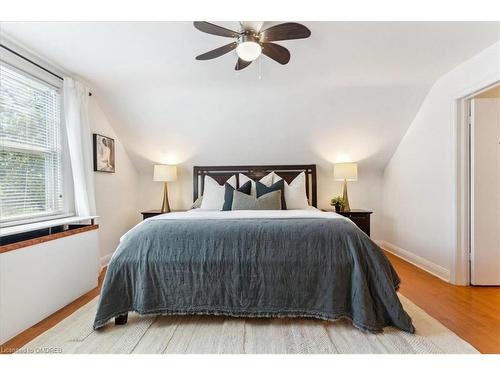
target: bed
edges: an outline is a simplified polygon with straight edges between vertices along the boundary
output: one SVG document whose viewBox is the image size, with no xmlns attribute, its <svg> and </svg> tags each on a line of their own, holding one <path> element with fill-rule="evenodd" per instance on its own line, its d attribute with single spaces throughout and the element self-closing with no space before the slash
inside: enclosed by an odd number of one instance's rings
<svg viewBox="0 0 500 375">
<path fill-rule="evenodd" d="M 305 173 L 307 198 L 310 205 L 306 210 L 268 210 L 226 211 L 197 209 L 155 216 L 140 223 L 124 235 L 108 266 L 93 327 L 98 330 L 114 317 L 116 325 L 126 323 L 128 313 L 174 315 L 196 314 L 241 317 L 295 317 L 331 320 L 347 318 L 359 329 L 375 332 L 382 332 L 384 327 L 391 326 L 413 333 L 414 329 L 411 319 L 402 306 L 396 293 L 400 280 L 390 263 L 378 246 L 348 219 L 334 213 L 317 210 L 316 165 L 236 166 L 193 167 L 193 200 L 203 194 L 205 175 L 210 176 L 221 183 L 239 172 L 255 180 L 273 171 L 290 184 L 299 173 Z"/>
</svg>

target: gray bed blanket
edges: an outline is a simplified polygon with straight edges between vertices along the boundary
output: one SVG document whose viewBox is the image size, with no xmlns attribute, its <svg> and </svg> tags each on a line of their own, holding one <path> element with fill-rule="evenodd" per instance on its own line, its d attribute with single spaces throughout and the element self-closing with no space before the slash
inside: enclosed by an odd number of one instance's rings
<svg viewBox="0 0 500 375">
<path fill-rule="evenodd" d="M 404 310 L 396 293 L 400 280 L 387 258 L 376 244 L 349 220 L 326 220 L 322 218 L 304 218 L 252 218 L 211 220 L 207 219 L 147 220 L 134 228 L 123 238 L 108 267 L 94 324 L 95 329 L 102 327 L 112 318 L 131 311 L 141 314 L 205 314 L 241 317 L 308 317 L 329 320 L 348 317 L 357 328 L 380 333 L 385 326 L 393 326 L 408 332 L 415 332 L 411 319 Z"/>
</svg>

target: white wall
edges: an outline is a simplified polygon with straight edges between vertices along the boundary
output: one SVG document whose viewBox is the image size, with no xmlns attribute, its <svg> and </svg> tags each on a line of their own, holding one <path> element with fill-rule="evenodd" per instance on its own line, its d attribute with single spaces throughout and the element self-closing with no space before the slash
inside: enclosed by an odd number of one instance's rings
<svg viewBox="0 0 500 375">
<path fill-rule="evenodd" d="M 127 122 L 119 121 L 120 127 L 116 129 L 141 176 L 140 209 L 158 208 L 161 202 L 161 184 L 152 182 L 152 171 L 154 163 L 179 164 L 179 181 L 170 184 L 171 207 L 186 208 L 192 203 L 192 165 L 219 165 L 316 164 L 318 168 L 318 199 L 320 207 L 328 207 L 331 197 L 341 194 L 341 183 L 333 182 L 333 162 L 359 162 L 359 181 L 349 185 L 351 207 L 374 210 L 372 238 L 380 239 L 380 211 L 382 171 L 388 159 L 413 118 L 429 87 L 406 86 L 397 88 L 376 86 L 346 87 L 329 87 L 312 85 L 306 92 L 298 85 L 281 86 L 263 80 L 262 85 L 255 86 L 255 82 L 247 85 L 235 80 L 230 87 L 220 85 L 211 89 L 186 87 L 177 89 L 175 95 L 165 94 L 149 97 L 148 91 L 134 103 L 122 102 L 116 95 L 105 100 L 118 100 L 119 108 L 127 108 Z M 106 102 L 105 110 L 112 118 L 120 119 L 124 114 Z M 156 107 L 153 102 L 164 100 L 162 107 Z M 248 97 L 252 98 L 252 105 L 248 105 Z"/>
<path fill-rule="evenodd" d="M 445 279 L 449 279 L 454 261 L 455 243 L 455 191 L 456 187 L 455 164 L 455 134 L 458 116 L 456 106 L 457 99 L 500 79 L 500 64 L 499 59 L 500 43 L 496 43 L 443 76 L 434 84 L 394 154 L 385 168 L 383 184 L 383 218 L 384 232 L 383 237 L 390 249 Z"/>
<path fill-rule="evenodd" d="M 126 151 L 117 136 L 111 124 L 99 105 L 96 96 L 90 97 L 89 112 L 91 132 L 111 137 L 115 140 L 116 173 L 94 172 L 95 183 L 96 203 L 99 227 L 99 242 L 101 263 L 105 264 L 117 246 L 120 237 L 140 220 L 140 213 L 138 209 L 139 186 L 139 175 L 135 167 L 131 162 Z"/>
</svg>

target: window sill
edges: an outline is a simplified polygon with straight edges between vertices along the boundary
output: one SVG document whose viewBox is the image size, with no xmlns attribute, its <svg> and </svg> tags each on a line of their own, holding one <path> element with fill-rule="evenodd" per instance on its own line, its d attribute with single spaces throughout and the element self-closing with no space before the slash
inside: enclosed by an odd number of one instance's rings
<svg viewBox="0 0 500 375">
<path fill-rule="evenodd" d="M 99 216 L 87 216 L 83 217 L 75 216 L 63 218 L 37 222 L 26 224 L 17 225 L 9 227 L 0 228 L 0 237 L 8 236 L 16 234 L 38 230 L 53 227 L 77 223 L 85 221 L 90 221 L 93 225 L 95 220 Z"/>
</svg>

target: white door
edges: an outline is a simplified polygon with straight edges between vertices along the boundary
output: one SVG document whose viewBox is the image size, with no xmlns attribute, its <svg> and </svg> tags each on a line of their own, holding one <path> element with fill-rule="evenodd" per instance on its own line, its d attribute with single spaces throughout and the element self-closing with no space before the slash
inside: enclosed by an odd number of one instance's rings
<svg viewBox="0 0 500 375">
<path fill-rule="evenodd" d="M 500 285 L 500 99 L 472 99 L 471 104 L 471 247 L 471 285 Z"/>
</svg>

